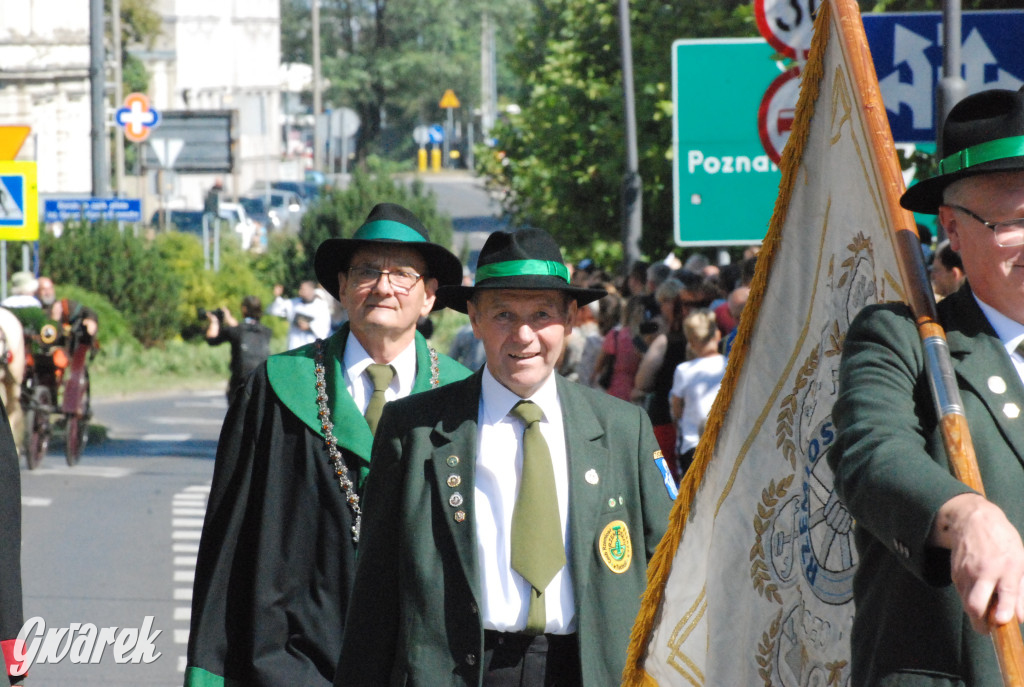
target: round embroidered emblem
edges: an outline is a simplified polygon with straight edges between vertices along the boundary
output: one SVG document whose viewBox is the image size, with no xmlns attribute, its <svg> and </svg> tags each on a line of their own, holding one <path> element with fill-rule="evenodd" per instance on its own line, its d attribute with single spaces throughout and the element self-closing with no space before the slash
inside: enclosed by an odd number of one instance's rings
<svg viewBox="0 0 1024 687">
<path fill-rule="evenodd" d="M 632 546 L 626 522 L 620 520 L 616 520 L 609 523 L 603 530 L 599 538 L 598 544 L 599 552 L 603 561 L 612 572 L 619 574 L 626 572 L 630 567 L 632 556 Z"/>
</svg>

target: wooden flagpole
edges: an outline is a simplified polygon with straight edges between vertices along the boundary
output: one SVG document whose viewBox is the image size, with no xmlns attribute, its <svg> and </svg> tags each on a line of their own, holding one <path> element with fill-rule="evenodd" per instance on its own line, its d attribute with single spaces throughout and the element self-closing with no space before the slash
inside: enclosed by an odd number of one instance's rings
<svg viewBox="0 0 1024 687">
<path fill-rule="evenodd" d="M 864 116 L 872 135 L 872 146 L 884 194 L 883 201 L 896 226 L 897 254 L 906 287 L 908 303 L 915 317 L 925 354 L 927 371 L 940 422 L 944 443 L 955 477 L 979 493 L 985 494 L 949 354 L 944 331 L 938 321 L 934 297 L 923 261 L 923 256 L 912 213 L 900 206 L 899 199 L 905 189 L 886 115 L 857 3 L 853 0 L 830 0 L 841 27 L 841 38 L 851 56 L 850 63 L 858 78 Z M 991 631 L 1005 687 L 1024 687 L 1024 647 L 1018 622 L 1012 621 Z"/>
</svg>

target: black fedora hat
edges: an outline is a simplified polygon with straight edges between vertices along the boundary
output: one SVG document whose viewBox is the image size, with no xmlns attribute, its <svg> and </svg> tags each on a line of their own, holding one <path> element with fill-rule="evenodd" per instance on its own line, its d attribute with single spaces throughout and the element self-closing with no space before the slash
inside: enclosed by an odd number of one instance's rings
<svg viewBox="0 0 1024 687">
<path fill-rule="evenodd" d="M 476 291 L 502 289 L 529 290 L 556 290 L 570 295 L 581 306 L 607 295 L 605 289 L 593 289 L 571 286 L 569 282 L 569 271 L 565 264 L 558 244 L 548 233 L 540 229 L 526 228 L 514 232 L 496 231 L 489 236 L 480 252 L 474 286 L 446 286 L 438 289 L 438 299 L 444 305 L 460 312 L 467 312 L 466 303 Z"/>
<path fill-rule="evenodd" d="M 348 269 L 352 254 L 360 248 L 377 244 L 397 245 L 417 250 L 423 257 L 428 267 L 429 275 L 437 280 L 439 285 L 460 284 L 462 277 L 462 265 L 458 258 L 440 245 L 430 242 L 428 230 L 412 212 L 402 206 L 391 203 L 380 203 L 372 209 L 364 222 L 349 239 L 333 238 L 323 241 L 317 249 L 314 260 L 314 268 L 319 283 L 336 299 L 339 295 L 338 274 Z"/>
<path fill-rule="evenodd" d="M 976 175 L 1000 172 L 1024 171 L 1024 88 L 1018 91 L 995 89 L 980 92 L 965 98 L 953 107 L 944 123 L 942 145 L 938 174 L 911 186 L 903 195 L 900 202 L 904 208 L 922 213 L 937 214 L 944 190 L 953 182 Z"/>
</svg>

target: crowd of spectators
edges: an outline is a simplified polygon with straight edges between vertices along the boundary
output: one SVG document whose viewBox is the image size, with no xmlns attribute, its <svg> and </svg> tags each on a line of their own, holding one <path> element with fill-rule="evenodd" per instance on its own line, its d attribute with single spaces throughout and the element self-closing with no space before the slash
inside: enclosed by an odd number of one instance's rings
<svg viewBox="0 0 1024 687">
<path fill-rule="evenodd" d="M 756 260 L 756 249 L 751 249 L 741 261 L 718 267 L 699 251 L 680 261 L 674 257 L 652 264 L 638 260 L 624 278 L 607 274 L 588 258 L 572 266 L 572 282 L 575 286 L 604 289 L 608 296 L 579 309 L 557 370 L 566 378 L 644 407 L 649 414 L 664 458 L 678 480 L 684 475 L 725 371 L 726 344 L 730 345 L 746 302 Z M 456 337 L 449 354 L 475 369 L 473 354 L 475 340 L 468 325 Z"/>
</svg>

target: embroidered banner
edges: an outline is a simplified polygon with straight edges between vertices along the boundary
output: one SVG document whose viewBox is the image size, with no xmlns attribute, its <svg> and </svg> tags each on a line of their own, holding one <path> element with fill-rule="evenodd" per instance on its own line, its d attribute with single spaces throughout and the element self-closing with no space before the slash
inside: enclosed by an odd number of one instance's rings
<svg viewBox="0 0 1024 687">
<path fill-rule="evenodd" d="M 851 516 L 837 500 L 825 457 L 835 437 L 831 416 L 842 343 L 851 320 L 866 303 L 905 299 L 894 234 L 911 216 L 893 211 L 892 199 L 902 191 L 902 178 L 887 124 L 879 125 L 873 109 L 885 113 L 855 0 L 827 0 L 819 10 L 812 49 L 806 65 L 792 134 L 783 156 L 780 193 L 725 378 L 693 465 L 682 485 L 668 531 L 651 564 L 648 590 L 635 628 L 623 684 L 639 687 L 678 685 L 846 685 L 849 681 L 849 632 L 853 615 L 852 578 L 856 563 Z"/>
</svg>

